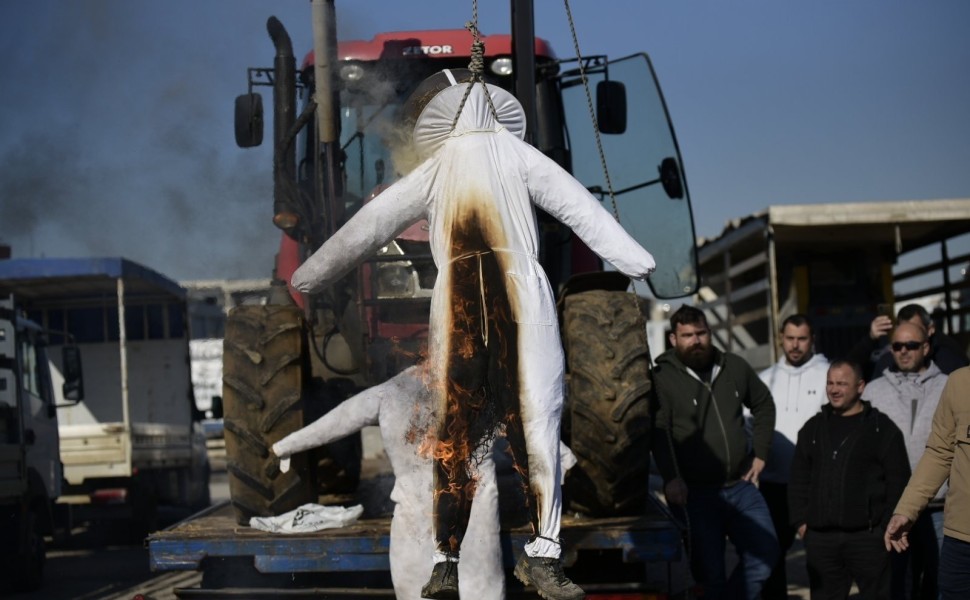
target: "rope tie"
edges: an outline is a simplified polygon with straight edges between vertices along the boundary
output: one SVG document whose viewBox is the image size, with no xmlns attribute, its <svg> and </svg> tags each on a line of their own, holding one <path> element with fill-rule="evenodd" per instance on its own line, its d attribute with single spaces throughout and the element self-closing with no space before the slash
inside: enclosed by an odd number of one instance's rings
<svg viewBox="0 0 970 600">
<path fill-rule="evenodd" d="M 468 67 L 472 74 L 472 83 L 466 87 L 451 127 L 451 131 L 454 131 L 465 104 L 476 81 L 481 83 L 489 107 L 494 118 L 498 123 L 498 115 L 484 78 L 484 60 L 485 46 L 477 26 L 477 2 L 473 2 L 473 20 L 466 22 L 465 27 L 473 36 L 473 41 L 471 47 L 471 59 Z"/>
</svg>

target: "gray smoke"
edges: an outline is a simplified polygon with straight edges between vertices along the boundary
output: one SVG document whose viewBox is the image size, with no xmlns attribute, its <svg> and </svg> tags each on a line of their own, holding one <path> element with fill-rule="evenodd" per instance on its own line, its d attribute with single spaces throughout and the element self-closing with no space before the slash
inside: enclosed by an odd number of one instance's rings
<svg viewBox="0 0 970 600">
<path fill-rule="evenodd" d="M 246 92 L 245 67 L 232 49 L 214 44 L 196 29 L 187 31 L 192 11 L 174 10 L 169 23 L 145 16 L 144 4 L 115 1 L 48 3 L 25 7 L 5 3 L 0 16 L 10 34 L 2 44 L 6 58 L 0 68 L 0 79 L 6 82 L 0 105 L 0 241 L 11 246 L 13 257 L 125 256 L 176 279 L 269 277 L 280 234 L 272 225 L 272 175 L 268 147 L 247 151 L 235 147 L 232 135 L 233 93 Z M 261 38 L 250 40 L 251 45 L 268 48 L 265 62 L 271 61 L 271 46 Z"/>
</svg>

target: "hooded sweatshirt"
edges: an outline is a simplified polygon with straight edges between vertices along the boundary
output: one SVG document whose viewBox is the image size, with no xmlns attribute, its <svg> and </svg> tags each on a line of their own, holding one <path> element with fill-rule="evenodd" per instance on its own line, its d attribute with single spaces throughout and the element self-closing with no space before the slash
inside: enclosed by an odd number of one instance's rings
<svg viewBox="0 0 970 600">
<path fill-rule="evenodd" d="M 653 444 L 654 457 L 665 482 L 680 476 L 688 485 L 721 485 L 736 481 L 743 476 L 751 461 L 743 415 L 743 407 L 749 408 L 754 416 L 753 456 L 767 460 L 775 417 L 775 409 L 768 389 L 744 360 L 733 354 L 721 352 L 714 348 L 714 366 L 710 384 L 704 383 L 696 373 L 683 364 L 672 349 L 658 356 L 654 374 L 657 401 L 654 408 L 655 433 Z"/>
<path fill-rule="evenodd" d="M 933 419 L 948 377 L 931 361 L 923 373 L 904 373 L 892 368 L 884 371 L 882 377 L 876 379 L 867 385 L 863 393 L 862 397 L 889 417 L 902 430 L 911 469 L 915 469 L 926 448 L 932 427 Z M 942 501 L 946 494 L 948 486 L 944 485 L 935 496 L 935 500 Z"/>
<path fill-rule="evenodd" d="M 775 429 L 766 466 L 761 475 L 761 480 L 783 484 L 788 483 L 798 432 L 808 419 L 817 414 L 827 402 L 825 387 L 829 362 L 822 354 L 814 354 L 809 360 L 798 366 L 792 366 L 784 356 L 774 365 L 760 373 L 759 377 L 768 386 L 775 405 Z"/>
</svg>

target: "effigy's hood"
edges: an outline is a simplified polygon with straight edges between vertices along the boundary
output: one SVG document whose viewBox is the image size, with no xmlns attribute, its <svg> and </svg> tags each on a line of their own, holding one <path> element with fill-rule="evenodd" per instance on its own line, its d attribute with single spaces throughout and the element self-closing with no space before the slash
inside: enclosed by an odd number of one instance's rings
<svg viewBox="0 0 970 600">
<path fill-rule="evenodd" d="M 490 84 L 486 84 L 497 114 L 493 114 L 484 91 L 481 82 L 457 83 L 446 88 L 433 97 L 422 111 L 416 120 L 413 135 L 415 147 L 422 157 L 428 157 L 436 153 L 449 138 L 474 132 L 507 130 L 520 139 L 525 139 L 525 115 L 521 105 L 515 97 L 503 89 Z M 457 123 L 452 131 L 456 113 L 469 85 L 474 86 L 469 94 Z"/>
</svg>

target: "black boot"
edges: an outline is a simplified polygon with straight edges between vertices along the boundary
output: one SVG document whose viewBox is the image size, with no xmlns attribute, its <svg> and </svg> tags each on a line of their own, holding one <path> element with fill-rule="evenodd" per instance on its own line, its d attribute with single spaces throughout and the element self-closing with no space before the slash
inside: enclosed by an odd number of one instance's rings
<svg viewBox="0 0 970 600">
<path fill-rule="evenodd" d="M 525 585 L 533 585 L 537 590 L 540 596 L 548 600 L 581 600 L 585 598 L 585 592 L 564 574 L 560 560 L 555 558 L 535 557 L 530 557 L 523 552 L 514 569 L 515 576 Z"/>
<path fill-rule="evenodd" d="M 458 572 L 458 562 L 449 560 L 435 564 L 430 578 L 427 584 L 423 585 L 421 594 L 423 598 L 436 599 L 455 600 L 459 599 Z"/>
</svg>

